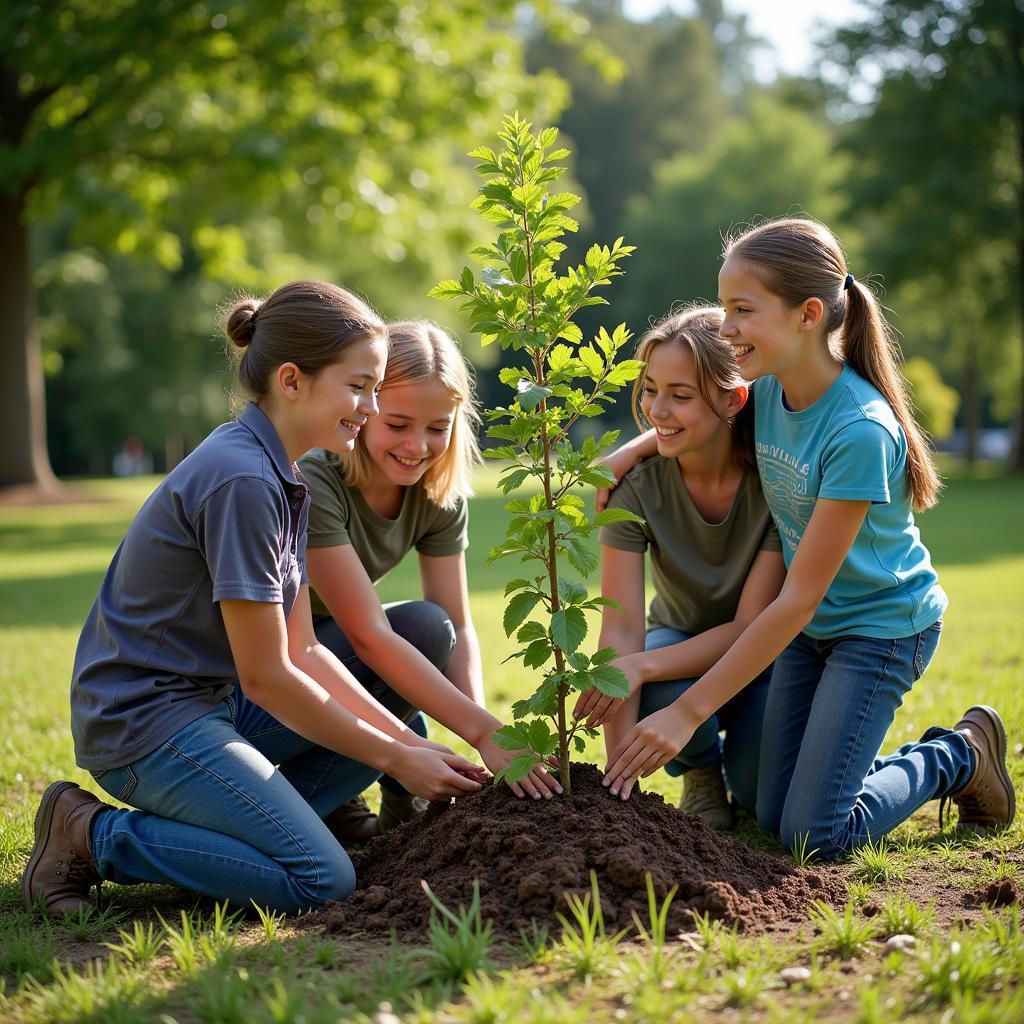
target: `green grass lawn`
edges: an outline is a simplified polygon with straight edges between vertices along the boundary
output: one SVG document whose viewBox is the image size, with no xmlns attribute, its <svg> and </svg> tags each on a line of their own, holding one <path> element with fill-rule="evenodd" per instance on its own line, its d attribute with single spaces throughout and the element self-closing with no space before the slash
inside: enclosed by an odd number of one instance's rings
<svg viewBox="0 0 1024 1024">
<path fill-rule="evenodd" d="M 314 934 L 293 921 L 214 920 L 206 910 L 177 918 L 193 901 L 170 889 L 115 890 L 110 908 L 81 920 L 50 925 L 21 909 L 18 882 L 31 840 L 31 824 L 40 793 L 55 778 L 92 781 L 74 766 L 68 722 L 68 683 L 77 635 L 117 542 L 156 479 L 78 484 L 90 502 L 63 506 L 0 509 L 0 780 L 4 812 L 0 837 L 0 1020 L 133 1021 L 296 1021 L 371 1020 L 385 1001 L 401 1019 L 460 1021 L 654 1021 L 713 1016 L 731 1020 L 1024 1021 L 1024 947 L 1017 908 L 990 912 L 965 910 L 964 893 L 986 881 L 1024 882 L 1024 813 L 1007 834 L 984 840 L 937 829 L 934 804 L 923 809 L 878 849 L 841 868 L 850 890 L 849 913 L 821 917 L 784 939 L 758 940 L 715 929 L 659 950 L 656 943 L 593 944 L 586 950 L 555 937 L 530 949 L 492 948 L 490 965 L 465 979 L 463 967 L 419 950 L 371 948 Z M 952 724 L 969 704 L 984 701 L 1000 709 L 1010 735 L 1012 770 L 1018 790 L 1024 790 L 1022 663 L 1024 652 L 1024 548 L 1019 529 L 1024 479 L 956 479 L 920 525 L 951 601 L 939 654 L 897 718 L 890 739 L 897 746 L 933 723 Z M 491 476 L 485 475 L 471 514 L 470 576 L 474 615 L 486 658 L 489 701 L 498 715 L 533 687 L 515 663 L 501 663 L 512 647 L 500 628 L 503 584 L 512 563 L 483 564 L 488 549 L 503 533 L 505 517 Z M 419 596 L 415 561 L 407 561 L 379 585 L 383 600 Z M 881 941 L 896 930 L 918 933 L 917 948 L 908 954 L 886 952 Z M 810 968 L 810 979 L 787 989 L 778 971 L 793 964 Z M 674 802 L 680 783 L 661 774 L 650 786 Z M 439 728 L 433 735 L 466 749 Z"/>
</svg>

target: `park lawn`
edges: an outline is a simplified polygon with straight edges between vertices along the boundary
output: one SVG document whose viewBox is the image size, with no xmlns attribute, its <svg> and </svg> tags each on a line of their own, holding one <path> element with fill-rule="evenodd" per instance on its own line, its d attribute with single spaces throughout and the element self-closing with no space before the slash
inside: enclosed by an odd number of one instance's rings
<svg viewBox="0 0 1024 1024">
<path fill-rule="evenodd" d="M 332 939 L 275 918 L 226 920 L 175 890 L 163 887 L 107 888 L 106 909 L 52 926 L 21 908 L 18 883 L 30 843 L 32 820 L 41 790 L 57 777 L 91 783 L 73 764 L 66 693 L 77 635 L 107 564 L 131 517 L 156 479 L 79 484 L 89 503 L 28 509 L 0 508 L 0 795 L 0 1020 L 133 1021 L 295 1021 L 370 1020 L 386 1001 L 402 1019 L 460 1021 L 659 1021 L 697 1014 L 739 1020 L 1024 1021 L 1024 945 L 1017 906 L 995 912 L 966 909 L 965 896 L 984 882 L 1024 883 L 1024 813 L 1006 834 L 985 840 L 937 829 L 935 803 L 923 809 L 877 849 L 840 868 L 850 887 L 849 914 L 821 918 L 785 938 L 757 939 L 714 928 L 660 950 L 650 943 L 576 945 L 558 938 L 490 950 L 491 963 L 467 981 L 459 977 L 473 958 L 459 964 L 419 951 Z M 1020 686 L 1024 645 L 1024 547 L 1018 529 L 1024 479 L 951 480 L 940 506 L 923 518 L 922 529 L 951 600 L 939 655 L 898 716 L 889 739 L 894 747 L 935 723 L 952 724 L 972 702 L 998 707 L 1010 733 L 1011 768 L 1018 790 L 1024 790 L 1024 704 Z M 533 686 L 514 662 L 501 662 L 513 647 L 501 631 L 502 588 L 513 564 L 484 565 L 487 550 L 503 532 L 502 501 L 487 473 L 472 508 L 469 567 L 474 615 L 485 655 L 491 706 L 500 716 Z M 410 559 L 379 585 L 383 600 L 418 596 L 416 564 Z M 916 952 L 886 954 L 880 941 L 897 930 L 918 933 Z M 787 990 L 777 973 L 792 964 L 811 968 L 807 983 Z M 680 783 L 661 774 L 648 785 L 674 802 Z M 437 727 L 432 734 L 466 752 L 465 746 Z M 766 840 L 748 825 L 742 836 L 763 846 Z"/>
</svg>

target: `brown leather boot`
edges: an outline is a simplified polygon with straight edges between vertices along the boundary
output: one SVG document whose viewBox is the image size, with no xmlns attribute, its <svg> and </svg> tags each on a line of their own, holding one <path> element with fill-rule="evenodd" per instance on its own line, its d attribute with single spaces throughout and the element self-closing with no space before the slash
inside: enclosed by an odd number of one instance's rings
<svg viewBox="0 0 1024 1024">
<path fill-rule="evenodd" d="M 323 821 L 338 841 L 343 844 L 365 844 L 378 834 L 378 818 L 370 809 L 362 796 L 357 796 L 326 816 Z"/>
<path fill-rule="evenodd" d="M 378 825 L 381 834 L 390 831 L 404 823 L 413 820 L 429 808 L 429 801 L 424 798 L 410 794 L 396 794 L 381 786 L 381 801 Z"/>
<path fill-rule="evenodd" d="M 101 879 L 96 869 L 89 837 L 91 822 L 100 811 L 113 808 L 71 782 L 57 782 L 50 785 L 44 793 L 34 823 L 35 840 L 22 880 L 23 899 L 29 909 L 40 898 L 47 914 L 57 917 L 69 911 L 73 913 L 90 906 L 89 891 L 93 884 L 100 885 Z"/>
<path fill-rule="evenodd" d="M 971 706 L 955 727 L 955 731 L 963 735 L 970 745 L 975 755 L 975 771 L 962 789 L 940 800 L 940 829 L 943 823 L 943 810 L 948 799 L 958 807 L 960 827 L 977 830 L 1008 827 L 1015 816 L 1015 792 L 1006 767 L 1007 740 L 1003 724 L 996 710 L 986 706 Z"/>
</svg>

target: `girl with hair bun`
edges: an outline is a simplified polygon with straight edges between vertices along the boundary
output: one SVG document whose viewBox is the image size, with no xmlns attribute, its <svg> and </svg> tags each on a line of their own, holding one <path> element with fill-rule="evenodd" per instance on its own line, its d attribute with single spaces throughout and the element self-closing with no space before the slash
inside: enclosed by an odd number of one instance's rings
<svg viewBox="0 0 1024 1024">
<path fill-rule="evenodd" d="M 367 423 L 349 452 L 312 451 L 299 461 L 310 488 L 309 567 L 314 621 L 318 639 L 343 661 L 379 701 L 425 736 L 424 711 L 475 747 L 489 770 L 496 772 L 517 755 L 496 746 L 491 736 L 502 724 L 485 709 L 479 646 L 470 613 L 465 567 L 471 470 L 479 460 L 476 432 L 479 423 L 470 371 L 455 341 L 438 326 L 422 320 L 389 324 L 389 358 L 378 398 L 380 414 Z M 388 775 L 381 780 L 381 811 L 378 819 L 361 799 L 351 801 L 325 820 L 339 839 L 358 842 L 416 816 L 426 805 Z M 383 606 L 373 585 L 414 549 L 417 555 L 423 598 Z M 548 797 L 561 789 L 552 775 L 539 768 L 511 787 L 517 796 Z"/>
<path fill-rule="evenodd" d="M 1015 814 L 1015 793 L 1005 764 L 1007 737 L 999 714 L 985 705 L 973 705 L 953 728 L 931 727 L 918 740 L 882 757 L 880 749 L 900 705 L 936 653 L 946 601 L 912 515 L 935 504 L 939 483 L 926 440 L 913 419 L 889 327 L 871 290 L 849 272 L 842 246 L 826 226 L 809 219 L 790 218 L 765 223 L 727 239 L 718 281 L 724 314 L 721 336 L 733 346 L 742 375 L 755 380 L 755 433 L 757 460 L 765 496 L 781 535 L 788 574 L 782 590 L 721 659 L 675 703 L 630 731 L 610 756 L 606 780 L 614 792 L 665 762 L 702 721 L 774 661 L 761 747 L 757 808 L 759 822 L 790 848 L 830 860 L 883 837 L 930 799 L 947 800 L 958 806 L 960 826 L 977 829 L 1009 826 Z"/>
<path fill-rule="evenodd" d="M 387 358 L 386 326 L 365 302 L 340 287 L 310 280 L 285 284 L 262 302 L 244 298 L 231 309 L 225 330 L 239 352 L 238 379 L 251 399 L 236 421 L 220 426 L 163 480 L 137 514 L 108 569 L 78 643 L 71 690 L 71 719 L 77 761 L 108 794 L 138 809 L 114 808 L 69 782 L 54 782 L 45 792 L 35 819 L 35 842 L 23 878 L 23 897 L 54 915 L 87 907 L 90 887 L 100 881 L 169 883 L 244 907 L 251 902 L 290 912 L 344 898 L 355 889 L 353 865 L 321 819 L 386 771 L 414 794 L 437 800 L 479 789 L 483 771 L 446 748 L 422 738 L 370 696 L 314 634 L 306 572 L 307 486 L 294 464 L 310 448 L 348 453 L 377 408 L 376 396 Z"/>
<path fill-rule="evenodd" d="M 723 320 L 719 308 L 694 306 L 672 314 L 649 330 L 639 343 L 636 356 L 647 365 L 633 389 L 633 414 L 640 429 L 653 428 L 658 451 L 627 473 L 611 497 L 610 506 L 626 509 L 644 520 L 614 523 L 601 529 L 602 595 L 617 603 L 604 609 L 599 647 L 614 646 L 631 691 L 628 698 L 617 701 L 592 689 L 580 697 L 574 713 L 593 726 L 604 725 L 607 749 L 613 751 L 633 725 L 675 702 L 720 658 L 745 628 L 778 594 L 785 574 L 779 539 L 760 489 L 749 430 L 748 386 L 740 376 L 731 348 L 719 335 Z M 769 673 L 765 671 L 735 697 L 709 716 L 664 766 L 671 776 L 684 775 L 681 809 L 717 828 L 730 828 L 734 817 L 726 786 L 737 804 L 754 813 L 760 740 Z M 649 554 L 654 597 L 645 623 L 645 553 Z"/>
</svg>

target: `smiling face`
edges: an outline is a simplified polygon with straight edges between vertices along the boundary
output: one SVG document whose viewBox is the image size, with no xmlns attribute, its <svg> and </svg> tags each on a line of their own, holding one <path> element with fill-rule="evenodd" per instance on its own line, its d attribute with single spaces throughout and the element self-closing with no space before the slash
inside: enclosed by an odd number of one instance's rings
<svg viewBox="0 0 1024 1024">
<path fill-rule="evenodd" d="M 804 310 L 800 307 L 788 309 L 781 297 L 768 290 L 758 277 L 740 260 L 730 255 L 719 272 L 719 300 L 724 308 L 724 319 L 720 335 L 732 345 L 740 371 L 745 379 L 752 380 L 760 376 L 784 374 L 801 355 L 809 334 L 804 326 Z"/>
<path fill-rule="evenodd" d="M 379 474 L 390 483 L 404 488 L 417 483 L 448 449 L 458 407 L 457 400 L 444 384 L 435 379 L 413 383 L 386 386 L 378 396 L 380 415 L 369 422 L 363 432 L 362 439 L 375 475 Z"/>
<path fill-rule="evenodd" d="M 346 346 L 341 359 L 325 367 L 313 377 L 303 376 L 305 384 L 301 407 L 295 411 L 301 418 L 306 448 L 321 448 L 338 453 L 351 452 L 362 428 L 377 412 L 376 390 L 383 379 L 388 351 L 387 339 L 383 336 L 358 340 Z"/>
<path fill-rule="evenodd" d="M 704 398 L 699 388 L 692 354 L 686 344 L 676 341 L 664 341 L 656 346 L 647 357 L 647 367 L 643 381 L 640 406 L 643 414 L 656 430 L 659 455 L 676 458 L 718 441 L 729 434 L 729 424 L 723 417 L 730 414 L 728 398 L 722 395 L 719 409 L 712 408 Z"/>
</svg>

